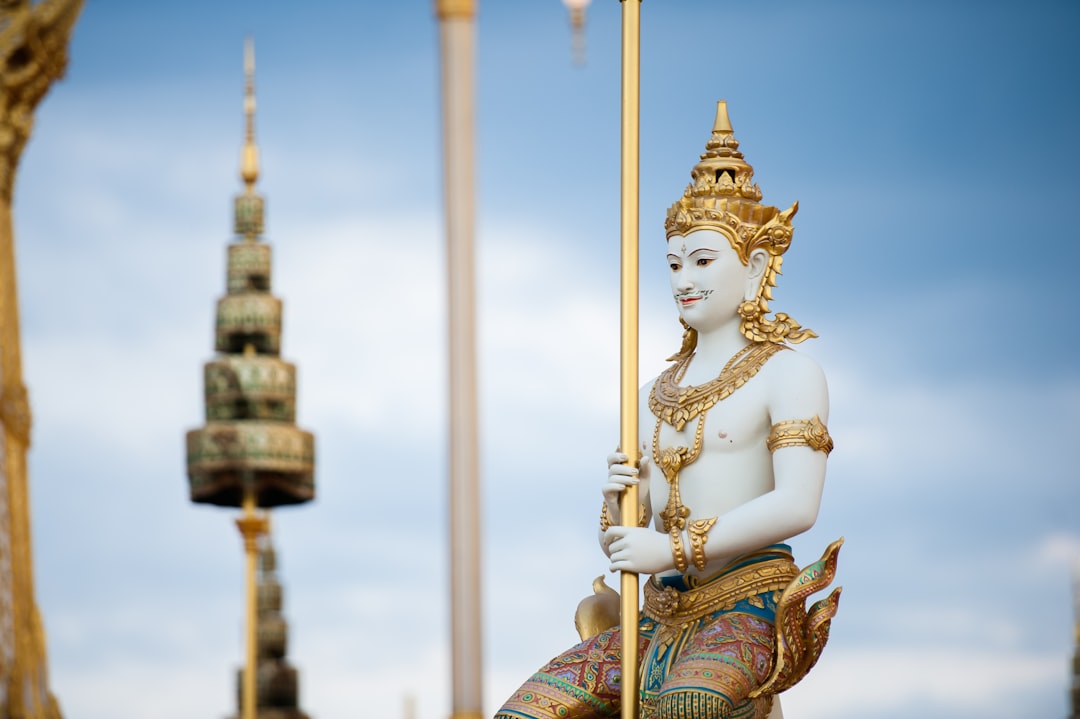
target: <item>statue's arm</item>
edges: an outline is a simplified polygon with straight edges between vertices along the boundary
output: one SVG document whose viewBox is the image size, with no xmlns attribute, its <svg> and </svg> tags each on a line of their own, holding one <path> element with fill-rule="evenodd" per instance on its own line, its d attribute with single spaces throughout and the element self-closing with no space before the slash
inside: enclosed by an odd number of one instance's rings
<svg viewBox="0 0 1080 719">
<path fill-rule="evenodd" d="M 798 439 L 792 443 L 783 442 L 771 452 L 775 485 L 774 494 L 778 495 L 792 530 L 785 538 L 789 538 L 811 528 L 816 521 L 823 492 L 828 454 L 832 447 L 830 439 L 828 448 L 819 447 L 813 440 Z M 778 367 L 775 380 L 770 387 L 769 411 L 773 425 L 794 421 L 797 428 L 805 434 L 807 421 L 825 429 L 829 419 L 829 404 L 827 384 L 824 374 L 815 361 L 808 356 L 788 351 Z"/>
</svg>

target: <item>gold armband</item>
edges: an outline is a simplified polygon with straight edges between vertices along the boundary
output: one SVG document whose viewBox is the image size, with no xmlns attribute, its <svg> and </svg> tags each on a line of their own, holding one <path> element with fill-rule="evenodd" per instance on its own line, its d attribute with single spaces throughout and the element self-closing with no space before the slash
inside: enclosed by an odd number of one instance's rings
<svg viewBox="0 0 1080 719">
<path fill-rule="evenodd" d="M 672 554 L 676 570 L 684 574 L 688 568 L 688 562 L 683 549 L 682 536 L 681 530 L 673 527 L 669 534 Z"/>
<path fill-rule="evenodd" d="M 606 501 L 602 506 L 600 518 L 600 531 L 603 532 L 612 526 Z M 638 527 L 647 527 L 646 516 L 647 509 L 645 503 L 639 503 L 639 512 L 637 524 Z"/>
<path fill-rule="evenodd" d="M 817 451 L 822 451 L 827 455 L 834 449 L 834 443 L 825 425 L 816 414 L 811 420 L 791 420 L 774 424 L 766 441 L 766 445 L 770 452 L 774 452 L 778 449 L 791 446 L 808 446 Z"/>
<path fill-rule="evenodd" d="M 707 561 L 704 550 L 704 546 L 708 538 L 707 534 L 717 521 L 717 517 L 707 519 L 697 520 L 690 523 L 688 529 L 688 533 L 691 549 L 692 560 L 695 567 L 700 570 L 704 571 L 706 567 Z"/>
</svg>

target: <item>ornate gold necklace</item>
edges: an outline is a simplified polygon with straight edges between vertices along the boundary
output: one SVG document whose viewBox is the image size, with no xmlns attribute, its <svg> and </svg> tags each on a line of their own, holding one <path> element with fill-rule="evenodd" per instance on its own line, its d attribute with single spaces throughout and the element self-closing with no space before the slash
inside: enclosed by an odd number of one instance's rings
<svg viewBox="0 0 1080 719">
<path fill-rule="evenodd" d="M 682 387 L 678 384 L 686 372 L 693 355 L 689 355 L 662 373 L 655 382 L 649 396 L 649 407 L 657 417 L 652 444 L 654 461 L 670 486 L 667 505 L 660 514 L 665 532 L 673 535 L 673 545 L 682 543 L 680 538 L 677 543 L 675 537 L 685 529 L 691 510 L 681 503 L 678 481 L 680 471 L 699 457 L 703 447 L 704 422 L 707 411 L 741 387 L 759 372 L 768 359 L 787 346 L 766 342 L 748 344 L 733 355 L 716 378 L 702 385 Z M 696 417 L 698 418 L 692 447 L 680 446 L 660 449 L 659 439 L 662 423 L 666 422 L 681 432 L 686 423 Z M 716 521 L 705 520 L 709 527 Z"/>
<path fill-rule="evenodd" d="M 649 407 L 659 419 L 668 423 L 678 431 L 682 431 L 687 422 L 729 396 L 757 374 L 769 358 L 782 349 L 787 349 L 786 345 L 767 342 L 756 342 L 747 345 L 734 354 L 716 378 L 702 385 L 682 387 L 679 384 L 694 355 L 690 354 L 661 373 L 654 384 L 649 397 Z"/>
</svg>

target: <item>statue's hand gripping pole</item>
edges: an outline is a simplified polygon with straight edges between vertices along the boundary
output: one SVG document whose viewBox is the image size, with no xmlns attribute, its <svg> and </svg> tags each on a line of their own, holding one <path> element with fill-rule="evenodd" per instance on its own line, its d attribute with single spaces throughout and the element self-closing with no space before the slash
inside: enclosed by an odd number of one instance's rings
<svg viewBox="0 0 1080 719">
<path fill-rule="evenodd" d="M 640 52 L 640 0 L 619 0 L 623 3 L 622 23 L 621 258 L 621 351 L 620 394 L 621 401 L 620 444 L 630 466 L 639 467 L 638 434 L 638 344 L 639 222 Z M 624 570 L 621 574 L 621 719 L 638 719 L 639 654 L 638 649 L 639 591 L 638 574 Z M 622 526 L 637 526 L 639 500 L 637 485 L 629 485 L 620 498 L 621 520 Z"/>
</svg>

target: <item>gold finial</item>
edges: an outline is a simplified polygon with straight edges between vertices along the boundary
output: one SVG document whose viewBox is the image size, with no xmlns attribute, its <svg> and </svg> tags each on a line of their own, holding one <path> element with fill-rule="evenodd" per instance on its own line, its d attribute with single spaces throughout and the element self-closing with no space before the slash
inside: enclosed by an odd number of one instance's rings
<svg viewBox="0 0 1080 719">
<path fill-rule="evenodd" d="M 665 227 L 669 238 L 674 234 L 685 234 L 697 226 L 713 226 L 733 236 L 732 243 L 744 264 L 748 261 L 749 252 L 754 249 L 748 245 L 760 228 L 778 215 L 778 208 L 761 205 L 762 193 L 753 176 L 753 167 L 745 160 L 733 131 L 725 100 L 717 102 L 716 115 L 712 132 L 698 163 L 691 170 L 691 182 L 680 199 L 669 209 Z M 772 247 L 771 254 L 782 254 L 786 247 Z"/>
<path fill-rule="evenodd" d="M 717 103 L 717 111 L 713 129 L 713 133 L 720 133 L 733 134 L 733 129 L 728 114 L 726 101 L 720 99 Z"/>
<path fill-rule="evenodd" d="M 437 17 L 442 20 L 453 18 L 457 18 L 472 19 L 476 14 L 476 0 L 435 0 L 435 8 Z"/>
<path fill-rule="evenodd" d="M 255 184 L 259 175 L 259 151 L 255 143 L 254 128 L 255 101 L 254 82 L 255 61 L 253 39 L 249 37 L 245 39 L 244 56 L 245 88 L 244 95 L 245 137 L 242 149 L 240 175 L 246 187 L 243 193 L 236 196 L 234 206 L 234 232 L 252 241 L 262 234 L 264 227 L 264 199 L 255 192 Z"/>
<path fill-rule="evenodd" d="M 585 64 L 585 11 L 591 0 L 563 0 L 564 5 L 568 8 L 570 15 L 570 23 L 572 36 L 573 63 L 580 66 Z"/>
<path fill-rule="evenodd" d="M 244 62 L 245 82 L 244 110 L 245 114 L 245 140 L 242 152 L 241 177 L 247 186 L 249 192 L 253 192 L 255 183 L 259 174 L 259 155 L 254 136 L 254 116 L 256 107 L 254 85 L 255 60 L 253 39 L 249 36 L 245 42 Z"/>
</svg>

